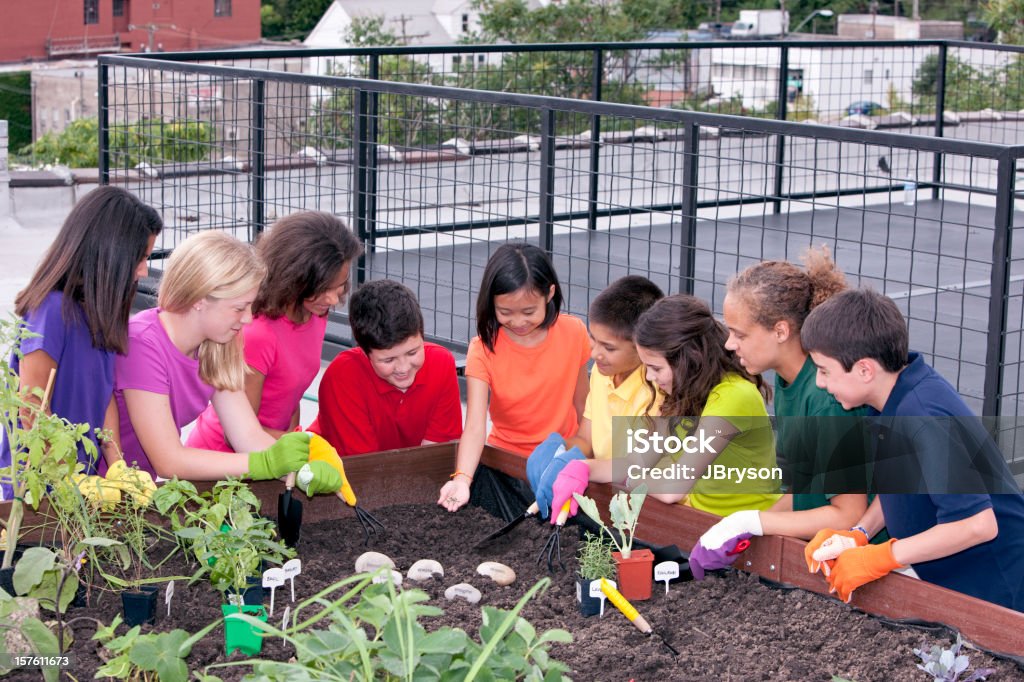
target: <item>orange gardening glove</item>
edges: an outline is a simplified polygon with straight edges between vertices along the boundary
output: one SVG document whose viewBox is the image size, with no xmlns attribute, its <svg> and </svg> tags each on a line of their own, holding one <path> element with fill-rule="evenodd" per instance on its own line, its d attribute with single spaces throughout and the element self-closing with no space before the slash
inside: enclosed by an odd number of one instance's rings
<svg viewBox="0 0 1024 682">
<path fill-rule="evenodd" d="M 894 570 L 902 567 L 893 557 L 892 544 L 897 540 L 891 539 L 883 544 L 863 546 L 845 551 L 836 559 L 831 575 L 828 579 L 831 589 L 845 602 L 849 602 L 854 590 L 869 582 L 879 579 Z"/>
<path fill-rule="evenodd" d="M 312 468 L 318 462 L 325 463 L 334 469 L 340 476 L 341 484 L 337 491 L 347 504 L 354 507 L 357 501 L 354 491 L 349 483 L 345 474 L 343 463 L 335 448 L 324 438 L 316 434 L 311 433 L 309 443 L 309 461 L 298 473 L 297 480 L 300 488 L 307 489 L 307 472 L 302 471 L 308 467 Z"/>
<path fill-rule="evenodd" d="M 866 545 L 869 541 L 865 534 L 859 530 L 851 530 L 821 529 L 808 543 L 805 547 L 805 559 L 809 572 L 816 573 L 821 569 L 825 576 L 829 575 L 835 559 L 845 550 Z"/>
</svg>

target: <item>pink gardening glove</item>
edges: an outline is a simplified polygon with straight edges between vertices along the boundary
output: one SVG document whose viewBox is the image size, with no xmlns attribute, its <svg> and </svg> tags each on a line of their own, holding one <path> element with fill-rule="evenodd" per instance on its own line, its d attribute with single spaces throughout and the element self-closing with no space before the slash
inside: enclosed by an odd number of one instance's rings
<svg viewBox="0 0 1024 682">
<path fill-rule="evenodd" d="M 555 524 L 560 511 L 566 502 L 570 501 L 570 517 L 578 512 L 578 504 L 573 497 L 574 493 L 584 494 L 589 482 L 589 467 L 585 460 L 571 460 L 561 471 L 552 486 L 552 501 L 550 523 Z"/>
</svg>

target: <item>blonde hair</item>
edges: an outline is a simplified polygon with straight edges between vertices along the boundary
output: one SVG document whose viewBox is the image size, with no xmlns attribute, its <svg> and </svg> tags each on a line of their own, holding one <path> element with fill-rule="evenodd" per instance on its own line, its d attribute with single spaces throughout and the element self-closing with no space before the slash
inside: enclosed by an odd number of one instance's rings
<svg viewBox="0 0 1024 682">
<path fill-rule="evenodd" d="M 240 296 L 259 287 L 266 274 L 266 268 L 250 246 L 222 232 L 210 231 L 191 236 L 176 247 L 170 258 L 159 287 L 158 304 L 162 309 L 172 313 L 185 313 L 197 302 L 204 299 L 226 299 Z M 198 351 L 200 379 L 217 390 L 243 390 L 246 368 L 241 335 L 237 335 L 232 341 L 222 344 L 207 339 L 202 342 Z"/>
</svg>

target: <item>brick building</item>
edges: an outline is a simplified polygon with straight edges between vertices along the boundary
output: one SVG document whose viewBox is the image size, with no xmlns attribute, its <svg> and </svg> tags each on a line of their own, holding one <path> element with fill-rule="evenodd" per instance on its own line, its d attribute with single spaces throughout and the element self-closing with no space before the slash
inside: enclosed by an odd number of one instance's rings
<svg viewBox="0 0 1024 682">
<path fill-rule="evenodd" d="M 171 51 L 222 48 L 254 43 L 260 40 L 260 0 L 19 0 L 4 3 L 3 27 L 0 31 L 0 62 L 6 62 L 90 55 L 107 52 Z"/>
</svg>

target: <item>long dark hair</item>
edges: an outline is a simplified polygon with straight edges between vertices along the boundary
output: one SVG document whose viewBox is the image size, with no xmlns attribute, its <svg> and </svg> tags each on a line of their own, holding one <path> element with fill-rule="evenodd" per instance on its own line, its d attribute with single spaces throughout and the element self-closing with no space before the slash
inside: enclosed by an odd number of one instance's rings
<svg viewBox="0 0 1024 682">
<path fill-rule="evenodd" d="M 16 314 L 22 317 L 37 309 L 52 291 L 63 292 L 62 316 L 67 323 L 79 322 L 74 303 L 78 303 L 84 312 L 94 348 L 125 354 L 127 350 L 127 329 L 131 306 L 136 290 L 135 271 L 146 253 L 149 238 L 159 234 L 164 224 L 157 212 L 128 191 L 116 186 L 100 186 L 81 199 L 70 212 L 55 240 L 46 253 L 28 285 L 15 299 Z"/>
<path fill-rule="evenodd" d="M 304 211 L 282 217 L 257 243 L 256 250 L 267 267 L 267 272 L 253 305 L 253 315 L 262 315 L 274 319 L 294 313 L 301 309 L 303 302 L 324 293 L 346 263 L 358 257 L 363 251 L 358 239 L 341 219 L 332 214 L 324 212 Z"/>
<path fill-rule="evenodd" d="M 733 353 L 725 348 L 728 333 L 724 326 L 716 320 L 707 304 L 692 296 L 680 294 L 660 299 L 638 319 L 634 335 L 636 345 L 663 355 L 673 371 L 672 391 L 664 400 L 660 411 L 663 416 L 700 417 L 711 393 L 728 373 L 735 373 L 755 384 L 767 401 L 770 397 L 770 391 L 761 376 L 751 376 L 742 366 Z"/>
<path fill-rule="evenodd" d="M 484 271 L 476 307 L 478 335 L 488 350 L 493 352 L 499 328 L 494 302 L 496 296 L 513 293 L 527 286 L 546 298 L 554 285 L 554 294 L 546 306 L 545 315 L 541 328 L 547 329 L 557 320 L 563 299 L 561 288 L 553 265 L 545 252 L 537 246 L 522 242 L 510 242 L 499 247 L 490 257 Z"/>
</svg>

